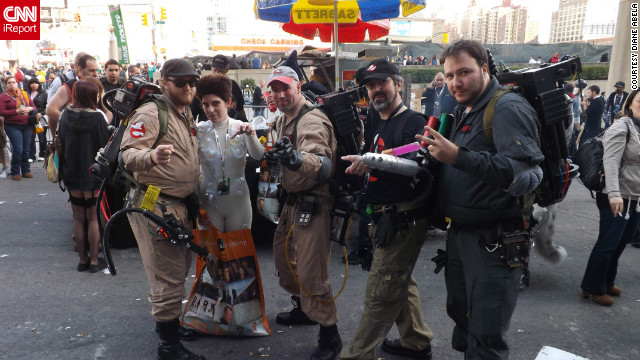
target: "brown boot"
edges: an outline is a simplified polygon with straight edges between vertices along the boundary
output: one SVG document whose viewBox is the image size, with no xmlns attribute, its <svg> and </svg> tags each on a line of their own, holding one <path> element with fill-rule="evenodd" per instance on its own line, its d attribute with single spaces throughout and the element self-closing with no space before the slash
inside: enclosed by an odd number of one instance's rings
<svg viewBox="0 0 640 360">
<path fill-rule="evenodd" d="M 607 287 L 606 293 L 609 295 L 616 296 L 616 297 L 621 295 L 621 289 L 614 285 L 608 288 Z"/>
<path fill-rule="evenodd" d="M 605 294 L 606 295 L 592 295 L 585 291 L 583 291 L 581 295 L 583 299 L 587 299 L 590 297 L 596 303 L 605 306 L 612 306 L 615 302 L 612 298 Z"/>
<path fill-rule="evenodd" d="M 18 174 L 15 174 L 11 176 L 12 180 L 16 180 L 17 181 L 22 180 L 22 176 Z"/>
</svg>

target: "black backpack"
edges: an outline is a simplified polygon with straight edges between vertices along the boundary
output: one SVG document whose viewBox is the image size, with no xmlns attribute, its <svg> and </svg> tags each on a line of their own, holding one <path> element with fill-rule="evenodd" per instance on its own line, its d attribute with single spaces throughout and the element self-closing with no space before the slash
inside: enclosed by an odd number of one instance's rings
<svg viewBox="0 0 640 360">
<path fill-rule="evenodd" d="M 579 181 L 589 190 L 599 192 L 605 187 L 605 177 L 603 161 L 604 148 L 603 147 L 603 140 L 606 130 L 598 135 L 586 141 L 580 145 L 573 158 L 573 162 L 579 166 Z M 625 122 L 627 126 L 628 130 L 625 143 L 629 143 L 630 133 L 629 125 Z"/>
</svg>

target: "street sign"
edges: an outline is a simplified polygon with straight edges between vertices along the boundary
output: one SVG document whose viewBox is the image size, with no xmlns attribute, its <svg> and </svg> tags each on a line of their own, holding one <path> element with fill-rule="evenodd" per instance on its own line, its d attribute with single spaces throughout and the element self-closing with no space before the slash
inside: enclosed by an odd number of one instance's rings
<svg viewBox="0 0 640 360">
<path fill-rule="evenodd" d="M 165 24 L 165 21 L 156 21 L 156 24 Z"/>
</svg>

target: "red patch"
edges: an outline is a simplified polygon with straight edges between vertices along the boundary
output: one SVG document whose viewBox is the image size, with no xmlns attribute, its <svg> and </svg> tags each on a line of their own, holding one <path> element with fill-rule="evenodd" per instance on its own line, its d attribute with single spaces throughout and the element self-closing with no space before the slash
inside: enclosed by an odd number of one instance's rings
<svg viewBox="0 0 640 360">
<path fill-rule="evenodd" d="M 460 131 L 463 132 L 467 132 L 471 130 L 471 126 L 469 125 L 465 125 L 467 126 L 463 126 Z"/>
<path fill-rule="evenodd" d="M 377 149 L 380 153 L 384 150 L 386 149 L 385 146 L 384 140 L 380 137 L 378 137 L 377 145 Z"/>
<path fill-rule="evenodd" d="M 145 135 L 146 131 L 146 129 L 143 122 L 139 121 L 134 123 L 133 123 L 130 128 L 130 134 L 132 138 L 138 139 Z"/>
<path fill-rule="evenodd" d="M 190 132 L 192 136 L 196 136 L 197 135 L 196 132 L 195 128 L 190 128 Z"/>
</svg>

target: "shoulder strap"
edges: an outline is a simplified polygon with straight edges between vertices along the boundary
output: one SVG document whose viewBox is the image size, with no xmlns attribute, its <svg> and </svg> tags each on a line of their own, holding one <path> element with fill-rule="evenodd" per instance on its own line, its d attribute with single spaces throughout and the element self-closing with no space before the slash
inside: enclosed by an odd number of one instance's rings
<svg viewBox="0 0 640 360">
<path fill-rule="evenodd" d="M 397 123 L 393 125 L 394 127 L 394 132 L 392 137 L 394 146 L 399 146 L 404 145 L 403 140 L 403 132 L 409 120 L 413 114 L 409 113 L 410 109 L 406 109 L 403 113 L 399 114 L 400 118 L 399 118 Z M 422 115 L 428 123 L 428 119 L 425 114 L 419 113 L 417 114 Z"/>
<path fill-rule="evenodd" d="M 298 124 L 301 118 L 308 113 L 314 109 L 316 108 L 312 107 L 311 107 L 306 104 L 305 104 L 299 112 L 294 121 L 292 136 L 292 148 L 297 150 L 297 130 Z"/>
<path fill-rule="evenodd" d="M 495 112 L 495 107 L 499 99 L 504 95 L 512 91 L 514 85 L 507 85 L 507 86 L 499 88 L 494 94 L 485 108 L 483 116 L 483 127 L 485 134 L 489 141 L 492 146 L 494 145 L 492 132 L 493 126 L 493 119 Z"/>
<path fill-rule="evenodd" d="M 155 148 L 156 146 L 166 133 L 168 126 L 168 106 L 165 102 L 160 95 L 153 95 L 152 99 L 151 101 L 155 103 L 158 109 L 159 127 L 159 131 L 158 136 L 152 147 Z"/>
</svg>

